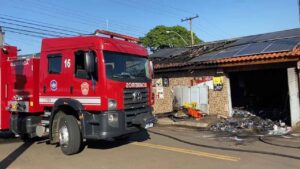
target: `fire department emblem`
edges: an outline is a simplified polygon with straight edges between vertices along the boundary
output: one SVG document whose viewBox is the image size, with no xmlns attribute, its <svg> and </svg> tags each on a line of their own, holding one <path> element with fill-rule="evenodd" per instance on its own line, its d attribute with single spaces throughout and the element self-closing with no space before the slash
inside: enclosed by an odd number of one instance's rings
<svg viewBox="0 0 300 169">
<path fill-rule="evenodd" d="M 89 84 L 87 82 L 83 82 L 81 85 L 81 91 L 83 95 L 87 95 L 89 91 Z"/>
<path fill-rule="evenodd" d="M 56 91 L 57 89 L 57 81 L 56 80 L 52 80 L 50 83 L 50 87 L 52 91 Z"/>
</svg>

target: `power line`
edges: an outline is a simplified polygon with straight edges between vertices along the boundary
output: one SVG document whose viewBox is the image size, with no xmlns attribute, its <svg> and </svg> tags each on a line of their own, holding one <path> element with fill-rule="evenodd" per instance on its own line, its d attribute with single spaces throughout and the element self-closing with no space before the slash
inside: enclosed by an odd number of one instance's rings
<svg viewBox="0 0 300 169">
<path fill-rule="evenodd" d="M 8 21 L 10 21 L 26 24 L 31 25 L 38 26 L 50 29 L 58 30 L 66 32 L 69 32 L 77 34 L 84 34 L 81 32 L 76 32 L 71 30 L 63 29 L 55 27 L 48 26 L 46 25 L 38 24 L 36 23 L 23 21 L 19 19 L 13 19 L 5 17 L 0 16 L 0 19 Z"/>
<path fill-rule="evenodd" d="M 0 23 L 11 25 L 20 27 L 32 29 L 42 31 L 54 33 L 57 33 L 61 35 L 74 36 L 74 34 L 70 34 L 61 32 L 55 31 L 44 29 L 39 28 L 30 26 L 23 25 L 9 22 L 1 21 L 1 16 L 0 19 Z"/>
<path fill-rule="evenodd" d="M 181 18 L 182 14 L 192 14 L 193 12 L 194 11 L 189 11 L 182 8 L 177 8 L 173 7 L 171 3 L 162 6 L 161 1 L 159 3 L 156 1 L 152 0 L 148 0 L 149 5 L 145 6 L 141 6 L 141 1 L 130 0 L 126 1 L 116 0 L 112 0 L 118 3 L 121 3 L 125 5 L 133 7 L 136 9 L 143 11 L 149 11 L 149 13 L 160 15 L 160 17 L 162 13 L 165 16 L 169 16 L 173 18 L 175 17 L 177 18 Z M 203 32 L 206 34 L 209 34 L 218 38 L 216 39 L 221 39 L 221 38 L 217 36 L 225 37 L 224 34 L 231 36 L 232 36 L 216 25 L 212 23 L 203 17 L 200 17 L 208 24 L 212 26 L 206 31 L 200 31 Z M 205 27 L 196 22 L 192 24 L 201 27 Z"/>
<path fill-rule="evenodd" d="M 73 9 L 68 9 L 67 11 L 65 7 L 61 7 L 61 9 L 57 4 L 53 5 L 52 5 L 47 2 L 48 3 L 43 3 L 35 1 L 31 2 L 31 7 L 34 7 L 29 10 L 29 11 L 33 10 L 37 11 L 38 10 L 42 10 L 41 13 L 45 14 L 45 15 L 53 17 L 53 14 L 56 15 L 57 15 L 55 18 L 58 16 L 62 17 L 66 18 L 67 16 L 71 16 L 66 20 L 70 20 L 71 19 L 75 21 L 76 19 L 76 23 L 81 23 L 85 25 L 88 25 L 99 28 L 99 24 L 94 24 L 98 22 L 99 22 L 99 17 L 93 17 L 97 19 L 96 21 L 94 18 L 93 20 L 91 15 L 84 15 L 84 11 L 77 11 Z M 138 29 L 132 30 L 135 28 L 132 26 L 129 27 L 131 28 L 125 27 L 122 26 L 124 25 L 118 24 L 121 26 L 110 26 L 111 30 L 118 31 L 123 31 L 132 32 L 129 34 L 134 34 L 139 31 Z M 49 11 L 56 11 L 53 13 L 47 13 Z M 104 23 L 105 20 L 102 19 L 103 23 Z"/>
<path fill-rule="evenodd" d="M 18 17 L 9 15 L 3 14 L 0 13 L 0 17 L 1 16 L 7 20 L 18 22 L 22 23 L 29 24 L 37 26 L 41 26 L 52 29 L 63 31 L 74 33 L 81 34 L 85 34 L 82 32 L 84 32 L 83 30 L 79 30 L 72 28 L 70 28 L 58 25 L 43 22 L 27 19 Z M 50 25 L 52 26 L 49 26 Z"/>
<path fill-rule="evenodd" d="M 30 30 L 15 28 L 6 26 L 1 26 L 5 29 L 7 29 L 11 31 L 15 31 L 29 33 L 41 35 L 46 35 L 44 36 L 40 36 L 43 37 L 61 37 L 60 35 L 52 34 L 43 32 L 39 32 Z"/>
<path fill-rule="evenodd" d="M 57 11 L 54 13 L 49 13 L 50 9 L 49 8 L 45 8 L 37 7 L 38 8 L 28 9 L 23 9 L 23 10 L 34 13 L 39 13 L 49 17 L 54 18 L 57 20 L 62 20 L 65 22 L 70 22 L 74 24 L 75 23 L 80 24 L 86 26 L 90 26 L 95 27 L 92 29 L 96 29 L 99 28 L 99 24 L 95 24 L 97 23 L 97 21 L 88 19 L 87 17 L 80 19 L 80 16 L 75 16 L 69 13 L 65 13 L 57 12 Z M 114 31 L 121 29 L 114 28 L 116 29 L 110 29 Z M 18 7 L 16 8 L 21 8 L 22 10 L 22 7 Z M 32 4 L 31 6 L 33 6 Z M 133 34 L 132 32 L 131 34 Z M 64 18 L 66 19 L 63 19 Z"/>
<path fill-rule="evenodd" d="M 202 27 L 198 26 L 200 25 L 194 24 L 194 27 L 198 30 L 200 30 L 200 37 L 202 32 L 204 34 L 207 36 L 211 37 L 213 39 L 217 39 L 220 37 L 215 34 L 208 31 Z"/>
<path fill-rule="evenodd" d="M 85 12 L 87 11 L 77 10 L 72 8 L 72 10 L 66 9 L 66 7 L 64 6 L 60 6 L 56 3 L 54 4 L 48 1 L 46 3 L 41 0 L 37 0 L 39 1 L 34 0 L 33 2 L 35 3 L 39 3 L 41 5 L 47 6 L 46 5 L 52 9 L 52 8 L 59 9 L 61 11 L 72 13 L 77 15 L 75 16 L 83 16 L 85 18 L 90 18 L 99 19 L 99 18 L 105 23 L 108 18 L 103 17 L 95 16 L 90 13 Z M 132 28 L 136 30 L 141 30 L 135 28 L 143 28 L 136 25 L 130 25 L 126 23 L 121 23 L 123 22 L 117 21 L 119 22 L 114 24 L 121 26 L 124 26 L 128 28 L 129 26 L 132 30 Z M 110 21 L 115 21 L 111 19 L 110 19 Z"/>
<path fill-rule="evenodd" d="M 214 31 L 215 33 L 218 32 L 224 34 L 225 34 L 232 37 L 233 35 L 225 31 L 217 25 L 210 21 L 206 18 L 203 16 L 201 16 L 201 19 L 211 26 L 210 31 L 212 31 L 211 29 L 212 29 L 216 30 Z M 190 15 L 196 13 L 195 11 L 185 10 L 187 9 L 181 8 L 177 8 L 171 5 L 173 4 L 169 3 L 168 4 L 164 6 L 164 10 L 167 12 L 171 12 L 165 9 L 167 8 L 171 10 L 175 10 L 174 13 L 176 10 L 176 13 L 181 12 L 183 14 L 188 14 Z M 156 1 L 152 0 L 147 0 L 150 1 L 154 4 L 159 4 Z M 196 25 L 198 24 L 196 23 L 195 23 Z"/>
<path fill-rule="evenodd" d="M 6 32 L 10 32 L 11 33 L 23 35 L 37 38 L 45 38 L 42 36 L 40 36 L 32 34 L 25 33 L 11 30 L 6 30 Z"/>
</svg>

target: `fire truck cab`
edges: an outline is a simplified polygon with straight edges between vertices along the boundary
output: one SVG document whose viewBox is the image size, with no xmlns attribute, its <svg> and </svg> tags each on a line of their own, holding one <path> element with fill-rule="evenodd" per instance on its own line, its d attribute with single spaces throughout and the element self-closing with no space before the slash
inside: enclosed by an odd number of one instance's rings
<svg viewBox="0 0 300 169">
<path fill-rule="evenodd" d="M 69 155 L 78 153 L 84 140 L 88 139 L 96 140 L 116 138 L 136 132 L 144 128 L 152 127 L 155 120 L 152 111 L 153 98 L 151 88 L 151 81 L 153 72 L 151 63 L 148 59 L 148 55 L 146 49 L 133 42 L 138 39 L 106 31 L 96 31 L 97 34 L 104 34 L 111 37 L 102 37 L 93 35 L 87 36 L 56 38 L 43 39 L 42 44 L 41 53 L 37 55 L 29 57 L 8 58 L 7 62 L 10 68 L 6 72 L 11 78 L 7 79 L 8 91 L 6 103 L 6 111 L 10 111 L 10 129 L 15 133 L 25 137 L 49 137 L 51 143 L 59 144 L 64 154 Z"/>
</svg>

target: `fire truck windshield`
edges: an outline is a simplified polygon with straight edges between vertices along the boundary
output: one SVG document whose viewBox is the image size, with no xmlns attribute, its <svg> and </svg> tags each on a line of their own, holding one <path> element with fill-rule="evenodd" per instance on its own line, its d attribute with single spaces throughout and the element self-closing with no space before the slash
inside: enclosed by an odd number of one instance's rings
<svg viewBox="0 0 300 169">
<path fill-rule="evenodd" d="M 149 65 L 148 59 L 134 55 L 120 53 L 110 52 L 105 51 L 104 53 L 104 57 L 106 69 L 106 76 L 110 79 L 119 81 L 130 82 L 146 82 L 150 80 Z"/>
</svg>

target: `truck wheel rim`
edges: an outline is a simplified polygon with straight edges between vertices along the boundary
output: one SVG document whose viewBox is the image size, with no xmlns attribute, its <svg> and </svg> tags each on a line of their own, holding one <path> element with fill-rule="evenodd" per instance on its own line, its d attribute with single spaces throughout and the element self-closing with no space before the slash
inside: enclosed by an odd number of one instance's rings
<svg viewBox="0 0 300 169">
<path fill-rule="evenodd" d="M 69 135 L 68 130 L 66 125 L 65 124 L 60 128 L 59 132 L 59 136 L 60 146 L 67 147 L 69 142 Z"/>
</svg>

